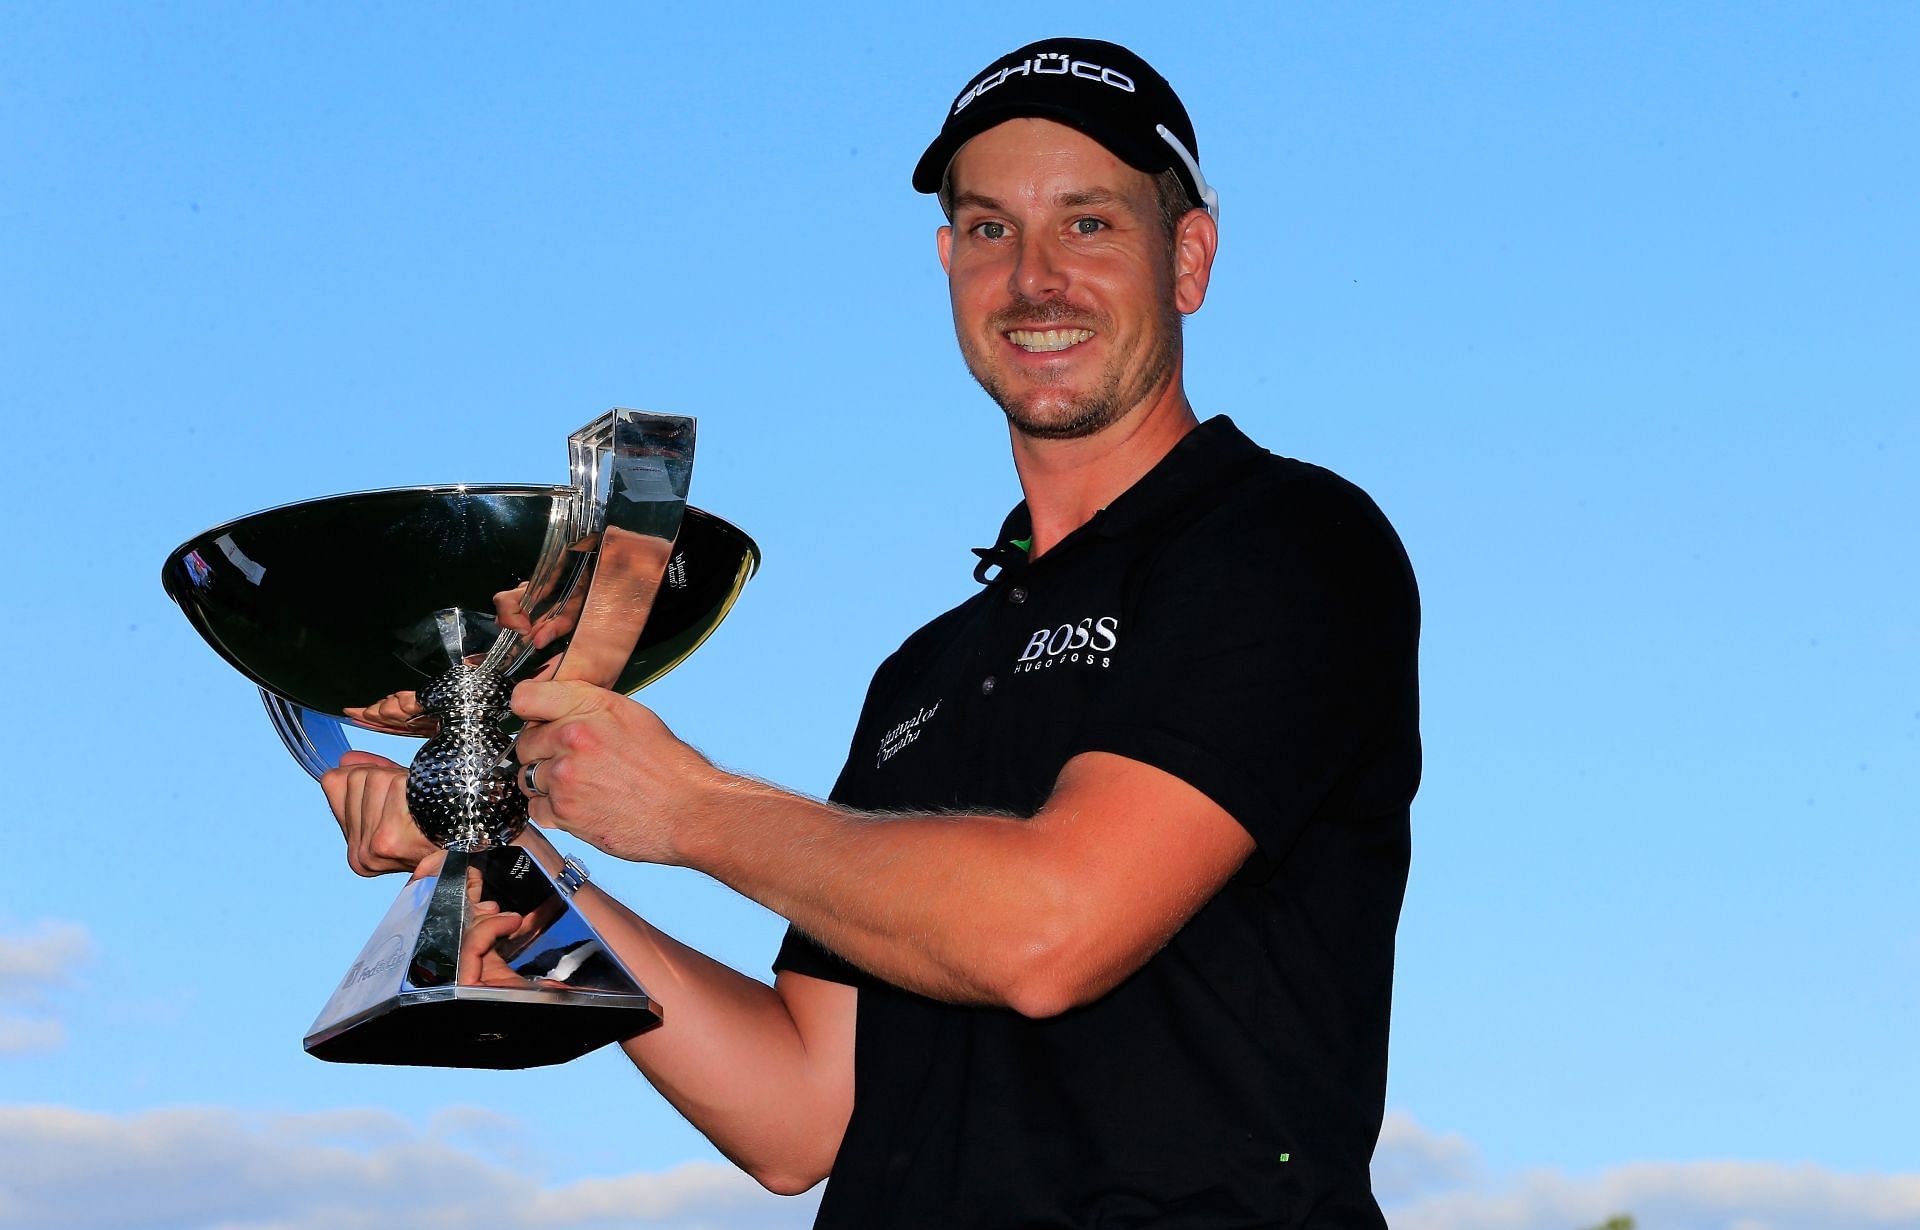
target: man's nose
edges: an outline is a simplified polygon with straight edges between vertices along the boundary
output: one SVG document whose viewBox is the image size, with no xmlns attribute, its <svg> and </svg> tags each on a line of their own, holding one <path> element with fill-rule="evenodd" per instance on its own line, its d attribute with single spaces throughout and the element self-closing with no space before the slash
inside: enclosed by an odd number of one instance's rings
<svg viewBox="0 0 1920 1230">
<path fill-rule="evenodd" d="M 1059 294 L 1066 289 L 1068 279 L 1062 251 L 1050 236 L 1027 234 L 1022 236 L 1014 270 L 1012 289 L 1026 298 L 1037 299 Z"/>
</svg>

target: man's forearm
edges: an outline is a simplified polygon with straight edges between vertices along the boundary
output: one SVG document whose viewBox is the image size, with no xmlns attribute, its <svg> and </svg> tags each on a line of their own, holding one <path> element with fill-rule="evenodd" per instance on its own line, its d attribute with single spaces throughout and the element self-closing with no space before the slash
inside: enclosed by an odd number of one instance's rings
<svg viewBox="0 0 1920 1230">
<path fill-rule="evenodd" d="M 1020 820 L 996 815 L 886 815 L 849 811 L 746 778 L 728 777 L 698 794 L 691 822 L 677 826 L 682 840 L 676 861 L 707 873 L 787 918 L 834 952 L 892 983 L 941 1000 L 1020 1006 L 1030 969 L 1059 951 L 1072 915 L 1071 886 L 1053 871 L 1046 842 Z"/>
<path fill-rule="evenodd" d="M 702 954 L 652 926 L 608 894 L 589 883 L 572 900 L 661 1006 L 662 1025 L 623 1043 L 623 1049 L 655 1088 L 737 1165 L 774 1191 L 798 1193 L 824 1177 L 835 1155 L 851 1109 L 853 992 L 850 988 L 813 986 L 814 1000 L 791 1006 L 787 995 Z M 544 836 L 531 829 L 520 840 L 550 873 L 559 870 L 559 856 Z M 820 996 L 845 995 L 845 1004 L 821 1004 Z"/>
</svg>

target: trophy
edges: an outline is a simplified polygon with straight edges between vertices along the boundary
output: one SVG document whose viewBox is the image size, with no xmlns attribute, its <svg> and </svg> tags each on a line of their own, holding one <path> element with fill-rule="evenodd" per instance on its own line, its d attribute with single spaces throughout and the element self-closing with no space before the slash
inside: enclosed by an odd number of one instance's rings
<svg viewBox="0 0 1920 1230">
<path fill-rule="evenodd" d="M 410 764 L 406 797 L 416 824 L 446 852 L 438 872 L 409 882 L 308 1030 L 304 1049 L 325 1061 L 513 1069 L 562 1062 L 659 1024 L 660 1008 L 570 900 L 585 872 L 573 858 L 552 876 L 512 840 L 528 822 L 507 705 L 515 682 L 533 677 L 578 680 L 630 694 L 685 660 L 724 618 L 759 563 L 758 547 L 736 527 L 686 504 L 696 435 L 694 419 L 615 408 L 569 437 L 571 483 L 551 486 L 426 486 L 341 495 L 272 509 L 206 530 L 171 553 L 162 572 L 166 590 L 210 645 L 255 685 L 287 750 L 315 778 L 340 762 L 347 724 L 427 739 Z M 481 902 L 521 915 L 519 927 L 489 945 L 472 928 Z"/>
</svg>

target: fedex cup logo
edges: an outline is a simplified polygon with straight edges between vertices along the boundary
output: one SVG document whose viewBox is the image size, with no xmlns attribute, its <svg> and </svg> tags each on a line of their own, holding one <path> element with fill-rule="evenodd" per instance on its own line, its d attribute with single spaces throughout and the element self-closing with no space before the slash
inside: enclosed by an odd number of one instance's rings
<svg viewBox="0 0 1920 1230">
<path fill-rule="evenodd" d="M 1068 75 L 1097 82 L 1130 93 L 1135 92 L 1135 85 L 1131 78 L 1120 72 L 1088 61 L 1072 59 L 1064 53 L 1040 53 L 1028 60 L 988 74 L 970 87 L 954 104 L 953 114 L 957 115 L 976 99 L 1016 75 L 1030 76 Z"/>
</svg>

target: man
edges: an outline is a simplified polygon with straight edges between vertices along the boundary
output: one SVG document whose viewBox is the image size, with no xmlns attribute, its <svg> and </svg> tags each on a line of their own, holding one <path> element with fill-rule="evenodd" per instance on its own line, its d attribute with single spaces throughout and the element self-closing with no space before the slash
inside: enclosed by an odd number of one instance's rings
<svg viewBox="0 0 1920 1230">
<path fill-rule="evenodd" d="M 1157 72 L 1114 44 L 1059 38 L 1014 51 L 968 83 L 913 176 L 950 214 L 937 239 L 967 366 L 1006 414 L 1024 498 L 981 557 L 982 592 L 913 635 L 877 672 L 830 804 L 717 770 L 640 704 L 578 683 L 523 683 L 513 706 L 530 723 L 518 751 L 538 780 L 531 815 L 620 857 L 700 868 L 793 921 L 771 989 L 681 946 L 590 887 L 575 898 L 670 1013 L 662 1027 L 623 1044 L 654 1085 L 734 1160 L 774 1191 L 802 1191 L 830 1173 L 819 1224 L 838 1227 L 1383 1227 L 1366 1172 L 1382 1110 L 1393 935 L 1406 874 L 1408 805 L 1418 778 L 1415 587 L 1396 537 L 1366 496 L 1329 473 L 1265 453 L 1221 417 L 1199 424 L 1183 392 L 1180 319 L 1203 304 L 1215 250 L 1217 208 L 1184 107 Z M 409 868 L 427 853 L 405 821 L 397 768 L 361 754 L 325 781 L 360 872 Z M 554 868 L 553 848 L 536 832 L 526 844 Z"/>
</svg>

